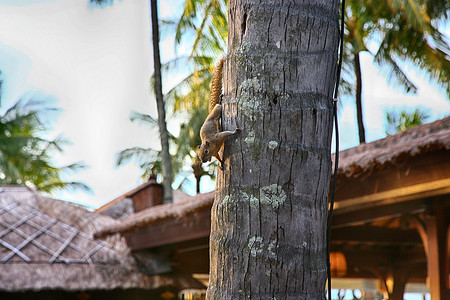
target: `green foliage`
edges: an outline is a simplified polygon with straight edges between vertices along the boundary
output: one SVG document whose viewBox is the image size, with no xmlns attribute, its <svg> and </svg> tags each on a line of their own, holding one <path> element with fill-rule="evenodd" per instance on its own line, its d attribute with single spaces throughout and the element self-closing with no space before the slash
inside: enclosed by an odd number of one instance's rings
<svg viewBox="0 0 450 300">
<path fill-rule="evenodd" d="M 406 92 L 416 93 L 417 87 L 410 80 L 399 65 L 399 61 L 408 61 L 420 68 L 441 86 L 450 97 L 450 63 L 449 59 L 450 49 L 443 35 L 437 28 L 437 21 L 447 19 L 450 8 L 450 1 L 435 1 L 409 0 L 384 1 L 366 0 L 362 2 L 353 0 L 347 2 L 346 12 L 345 59 L 344 64 L 351 64 L 351 58 L 359 52 L 364 51 L 368 52 L 374 56 L 374 61 L 387 71 L 387 81 L 393 85 L 401 88 Z M 378 41 L 378 49 L 373 53 L 369 50 L 368 43 Z"/>
<path fill-rule="evenodd" d="M 418 108 L 416 108 L 413 112 L 409 112 L 404 109 L 397 113 L 393 111 L 385 113 L 386 121 L 386 134 L 391 135 L 422 124 L 429 118 L 429 115 Z"/>
<path fill-rule="evenodd" d="M 353 57 L 358 53 L 364 51 L 372 54 L 376 63 L 387 72 L 387 81 L 407 92 L 415 93 L 418 89 L 399 66 L 399 61 L 409 61 L 422 69 L 450 95 L 450 74 L 449 47 L 442 34 L 438 30 L 436 24 L 438 20 L 445 20 L 449 18 L 450 5 L 449 1 L 397 0 L 393 1 L 389 0 L 380 1 L 370 0 L 361 1 L 351 0 L 346 2 L 346 14 L 344 54 L 344 60 L 340 90 L 341 94 L 354 94 L 353 81 L 354 75 Z M 175 32 L 175 41 L 177 45 L 181 43 L 183 36 L 194 35 L 195 40 L 190 58 L 201 55 L 216 58 L 226 52 L 227 26 L 226 14 L 228 1 L 202 0 L 186 0 L 182 14 L 177 22 L 171 22 L 176 25 Z M 378 50 L 372 53 L 369 49 L 368 43 L 378 41 Z M 205 62 L 193 65 L 195 70 L 202 70 L 209 65 Z"/>
<path fill-rule="evenodd" d="M 133 147 L 120 151 L 116 156 L 116 166 L 121 166 L 133 160 L 137 163 L 142 171 L 141 177 L 144 179 L 148 179 L 151 174 L 162 174 L 162 164 L 161 166 L 162 156 L 161 151 L 151 148 Z M 133 111 L 130 115 L 130 120 L 150 127 L 152 129 L 158 129 L 158 124 L 157 119 L 149 115 Z M 171 148 L 176 147 L 177 142 L 177 138 L 173 136 L 169 131 L 169 145 Z M 172 156 L 172 165 L 175 171 L 179 169 L 181 164 Z"/>
<path fill-rule="evenodd" d="M 228 34 L 228 25 L 227 16 L 228 0 L 185 0 L 182 14 L 176 23 L 175 36 L 176 46 L 182 42 L 182 38 L 188 33 L 194 35 L 194 41 L 192 49 L 191 56 L 204 55 L 211 57 L 216 57 L 222 55 L 226 50 L 226 42 Z"/>
<path fill-rule="evenodd" d="M 197 155 L 195 150 L 201 142 L 198 134 L 204 119 L 207 114 L 207 108 L 202 110 L 195 110 L 194 118 L 190 118 L 187 122 L 182 124 L 178 138 L 169 132 L 169 141 L 171 150 L 172 164 L 174 173 L 182 177 L 181 186 L 189 184 L 188 177 L 192 172 L 188 172 L 183 166 L 188 165 L 195 165 L 197 161 Z M 120 151 L 116 156 L 116 166 L 121 166 L 133 160 L 137 163 L 142 172 L 141 176 L 145 181 L 149 178 L 151 174 L 159 175 L 162 171 L 161 160 L 161 151 L 150 147 L 146 148 L 138 147 L 133 147 Z M 158 124 L 156 119 L 149 115 L 133 111 L 130 116 L 130 121 L 140 123 L 147 126 L 152 129 L 157 129 Z M 214 174 L 213 165 L 206 170 L 202 171 L 202 175 L 208 175 L 213 178 Z"/>
<path fill-rule="evenodd" d="M 0 117 L 0 184 L 17 184 L 30 186 L 45 192 L 51 192 L 61 189 L 80 189 L 86 191 L 90 191 L 89 187 L 83 183 L 74 181 L 64 181 L 62 177 L 64 173 L 77 171 L 84 168 L 84 164 L 76 163 L 61 167 L 56 167 L 52 161 L 52 155 L 56 152 L 62 152 L 62 146 L 68 142 L 60 137 L 50 140 L 40 137 L 47 129 L 41 119 L 42 114 L 54 110 L 50 108 L 43 108 L 44 102 L 32 100 L 20 100 L 11 107 Z"/>
</svg>

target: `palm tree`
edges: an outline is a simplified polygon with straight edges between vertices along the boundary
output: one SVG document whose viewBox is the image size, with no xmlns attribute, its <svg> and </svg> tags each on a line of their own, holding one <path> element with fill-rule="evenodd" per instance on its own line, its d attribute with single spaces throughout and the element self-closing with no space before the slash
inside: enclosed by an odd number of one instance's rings
<svg viewBox="0 0 450 300">
<path fill-rule="evenodd" d="M 61 189 L 81 189 L 85 191 L 92 191 L 86 184 L 75 181 L 66 181 L 62 179 L 63 174 L 68 172 L 80 170 L 85 167 L 83 163 L 76 163 L 61 167 L 56 167 L 53 163 L 51 158 L 55 151 L 61 153 L 65 140 L 60 137 L 50 140 L 43 138 L 42 135 L 47 129 L 41 119 L 42 114 L 47 113 L 53 109 L 47 108 L 43 108 L 43 102 L 34 100 L 25 100 L 23 99 L 18 101 L 3 114 L 0 118 L 0 184 L 15 184 L 31 186 L 41 191 L 50 192 Z"/>
<path fill-rule="evenodd" d="M 173 172 L 171 163 L 171 159 L 169 151 L 169 135 L 167 130 L 165 106 L 162 90 L 161 70 L 161 66 L 159 44 L 159 23 L 157 9 L 157 0 L 150 0 L 150 10 L 152 33 L 153 56 L 154 60 L 154 88 L 158 114 L 158 124 L 161 144 L 160 161 L 163 178 L 164 194 L 164 202 L 172 202 L 172 190 Z M 89 0 L 90 4 L 102 7 L 106 5 L 112 5 L 115 0 Z"/>
<path fill-rule="evenodd" d="M 162 92 L 161 67 L 159 44 L 159 28 L 157 8 L 157 0 L 150 0 L 151 19 L 152 31 L 152 41 L 153 49 L 154 67 L 155 89 L 155 96 L 157 104 L 159 130 L 161 143 L 161 158 L 164 192 L 164 202 L 172 202 L 173 195 L 172 194 L 172 188 L 171 184 L 173 179 L 171 159 L 169 151 L 169 140 L 166 121 L 165 105 Z"/>
<path fill-rule="evenodd" d="M 428 73 L 435 76 L 438 81 L 449 91 L 448 61 L 439 48 L 427 46 L 428 41 L 423 37 L 428 33 L 424 31 L 414 34 L 419 37 L 404 38 L 400 35 L 412 34 L 409 30 L 407 33 L 397 30 L 399 26 L 406 27 L 421 21 L 424 17 L 410 15 L 415 1 L 404 2 L 404 12 L 398 12 L 398 5 L 394 7 L 390 1 L 375 1 L 367 0 L 361 3 L 352 0 L 347 2 L 344 61 L 343 70 L 343 80 L 340 86 L 341 94 L 354 94 L 357 108 L 357 116 L 360 141 L 365 142 L 365 136 L 362 109 L 362 90 L 363 84 L 361 75 L 360 52 L 369 52 L 367 44 L 376 35 L 380 37 L 386 37 L 380 45 L 378 51 L 373 53 L 376 62 L 389 70 L 388 80 L 395 83 L 406 91 L 415 92 L 417 88 L 408 78 L 397 63 L 397 59 L 413 59 L 420 64 L 420 58 L 410 57 L 419 53 L 407 48 L 419 45 L 423 48 L 423 60 L 430 63 Z M 196 0 L 185 0 L 183 11 L 178 21 L 164 22 L 172 25 L 175 32 L 175 41 L 179 44 L 187 32 L 194 35 L 193 47 L 190 55 L 186 57 L 179 57 L 163 65 L 163 72 L 172 71 L 179 65 L 191 65 L 191 72 L 176 86 L 169 91 L 165 96 L 166 101 L 173 110 L 172 113 L 191 118 L 190 123 L 201 122 L 207 115 L 207 97 L 212 71 L 218 56 L 223 55 L 226 48 L 227 26 L 226 12 L 228 1 L 224 0 L 219 1 L 213 0 L 200 1 Z M 449 5 L 444 1 L 434 1 L 427 5 L 428 13 L 431 20 L 441 18 L 443 13 Z M 431 25 L 431 21 L 426 21 L 428 32 L 432 32 L 436 41 L 443 40 L 438 31 Z M 193 136 L 198 136 L 198 132 L 190 128 L 189 141 L 194 141 Z M 393 39 L 392 45 L 385 43 Z M 399 48 L 394 45 L 405 44 Z M 404 55 L 408 50 L 411 55 Z M 439 45 L 446 44 L 441 41 Z M 182 142 L 187 145 L 192 143 Z M 419 7 L 419 11 L 424 9 Z"/>
<path fill-rule="evenodd" d="M 218 171 L 215 198 L 211 213 L 210 258 L 210 276 L 206 299 L 324 299 L 326 276 L 326 233 L 328 194 L 331 171 L 332 101 L 337 61 L 338 33 L 338 1 L 285 1 L 267 0 L 246 2 L 230 0 L 228 50 L 224 89 L 222 126 L 224 130 L 233 130 L 238 126 L 242 131 L 241 135 L 227 141 L 223 154 L 226 167 L 223 171 Z"/>
<path fill-rule="evenodd" d="M 387 135 L 391 135 L 405 130 L 422 124 L 429 118 L 429 115 L 418 108 L 416 108 L 413 112 L 409 112 L 404 109 L 398 113 L 394 112 L 386 112 L 385 114 L 387 126 L 386 133 Z"/>
<path fill-rule="evenodd" d="M 162 65 L 161 72 L 173 71 L 178 65 L 192 65 L 191 72 L 177 85 L 164 95 L 164 101 L 172 108 L 171 112 L 174 117 L 186 119 L 181 123 L 180 133 L 177 139 L 168 132 L 171 148 L 176 149 L 172 163 L 173 173 L 180 175 L 186 179 L 189 174 L 181 167 L 185 163 L 190 164 L 196 181 L 196 192 L 200 192 L 200 178 L 205 175 L 214 178 L 215 163 L 208 165 L 205 169 L 197 159 L 196 148 L 200 144 L 199 131 L 201 126 L 208 113 L 208 99 L 211 77 L 217 57 L 224 52 L 226 45 L 225 41 L 227 33 L 226 6 L 228 1 L 218 0 L 204 2 L 186 1 L 182 16 L 178 22 L 163 21 L 163 25 L 173 25 L 176 32 L 175 37 L 178 45 L 185 32 L 194 28 L 196 36 L 191 55 L 184 57 L 178 57 Z M 153 172 L 162 175 L 162 152 L 151 148 L 134 147 L 120 151 L 116 158 L 116 165 L 120 166 L 134 159 L 139 165 L 143 172 L 142 177 L 147 178 Z M 155 123 L 154 119 L 148 115 L 132 112 L 131 121 L 143 121 L 153 127 Z M 160 93 L 157 89 L 158 84 L 156 68 L 151 80 L 152 87 L 156 94 Z M 91 0 L 92 4 L 101 5 L 111 4 L 115 1 Z M 201 22 L 196 24 L 198 14 L 204 16 Z"/>
<path fill-rule="evenodd" d="M 346 13 L 344 71 L 350 74 L 353 65 L 353 76 L 343 76 L 355 78 L 355 98 L 359 138 L 360 143 L 366 143 L 362 109 L 362 82 L 360 58 L 360 53 L 365 52 L 370 54 L 374 57 L 374 61 L 382 67 L 388 70 L 387 80 L 408 92 L 416 93 L 417 89 L 400 67 L 397 61 L 408 61 L 421 68 L 433 79 L 445 89 L 450 96 L 450 62 L 447 57 L 450 50 L 443 37 L 436 27 L 436 21 L 441 18 L 445 18 L 450 6 L 449 1 L 428 1 L 426 5 L 419 0 L 411 1 L 377 1 L 367 0 L 363 2 L 357 1 L 347 1 L 346 8 Z M 373 41 L 374 36 L 380 39 L 378 50 L 373 53 L 369 50 L 368 42 Z"/>
</svg>

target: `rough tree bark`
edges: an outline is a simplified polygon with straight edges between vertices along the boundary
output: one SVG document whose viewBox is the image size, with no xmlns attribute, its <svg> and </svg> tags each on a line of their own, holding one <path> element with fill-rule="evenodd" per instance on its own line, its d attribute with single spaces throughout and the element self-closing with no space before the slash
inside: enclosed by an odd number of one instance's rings
<svg viewBox="0 0 450 300">
<path fill-rule="evenodd" d="M 212 209 L 212 224 L 210 240 L 210 282 L 207 293 L 207 299 L 324 299 L 326 276 L 326 231 L 328 195 L 331 169 L 330 153 L 332 130 L 332 95 L 336 71 L 338 39 L 338 0 L 291 1 L 273 0 L 230 0 L 228 17 L 229 25 L 228 53 L 225 68 L 223 110 L 223 130 L 242 129 L 241 134 L 228 140 L 224 147 L 225 168 L 218 173 L 214 205 Z"/>
<path fill-rule="evenodd" d="M 168 133 L 166 123 L 165 108 L 162 91 L 161 71 L 161 67 L 159 45 L 159 28 L 157 10 L 157 0 L 150 0 L 151 19 L 152 29 L 152 38 L 153 50 L 154 66 L 155 88 L 155 96 L 157 104 L 159 130 L 160 134 L 162 158 L 163 185 L 164 187 L 164 203 L 172 202 L 172 190 L 171 185 L 173 177 L 172 174 L 172 168 L 171 157 L 169 151 Z"/>
</svg>

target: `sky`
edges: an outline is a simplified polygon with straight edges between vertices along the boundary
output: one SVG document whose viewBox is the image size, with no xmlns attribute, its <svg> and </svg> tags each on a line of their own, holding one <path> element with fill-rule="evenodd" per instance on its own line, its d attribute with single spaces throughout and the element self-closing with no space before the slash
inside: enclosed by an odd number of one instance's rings
<svg viewBox="0 0 450 300">
<path fill-rule="evenodd" d="M 47 100 L 50 105 L 61 109 L 50 123 L 53 129 L 48 133 L 49 137 L 63 136 L 72 142 L 65 147 L 63 153 L 53 157 L 59 166 L 81 161 L 88 165 L 87 169 L 71 175 L 67 179 L 84 181 L 94 190 L 93 194 L 67 192 L 55 194 L 57 198 L 72 201 L 94 208 L 141 184 L 140 171 L 133 162 L 121 167 L 114 167 L 115 157 L 120 150 L 136 146 L 158 147 L 157 133 L 129 121 L 130 112 L 134 110 L 156 116 L 156 104 L 149 88 L 149 79 L 153 71 L 148 0 L 129 0 L 115 1 L 114 5 L 101 8 L 88 7 L 88 0 L 0 0 L 0 67 L 4 81 L 0 113 L 23 97 L 34 97 Z M 412 80 L 419 88 L 417 95 L 406 95 L 391 86 L 385 80 L 386 74 L 373 64 L 369 55 L 362 54 L 363 76 L 363 108 L 368 142 L 385 136 L 384 111 L 419 107 L 428 113 L 431 121 L 450 115 L 450 102 L 445 93 L 413 67 L 406 65 L 405 69 Z M 339 116 L 341 149 L 357 146 L 358 142 L 355 120 L 355 108 L 350 99 L 343 99 Z M 159 1 L 160 18 L 175 17 L 180 10 L 182 1 Z M 161 41 L 162 62 L 174 57 L 173 37 L 167 33 Z M 166 89 L 181 79 L 183 74 L 179 73 L 166 77 L 163 84 Z M 183 46 L 178 49 L 177 54 L 188 53 L 188 47 Z M 450 25 L 444 31 L 450 37 Z"/>
</svg>

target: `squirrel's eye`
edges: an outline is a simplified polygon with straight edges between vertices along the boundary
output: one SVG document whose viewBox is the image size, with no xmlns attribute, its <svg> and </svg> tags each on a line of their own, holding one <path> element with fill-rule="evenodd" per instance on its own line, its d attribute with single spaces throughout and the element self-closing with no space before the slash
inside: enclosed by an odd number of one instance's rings
<svg viewBox="0 0 450 300">
<path fill-rule="evenodd" d="M 206 148 L 204 152 L 206 154 L 209 152 Z"/>
</svg>

